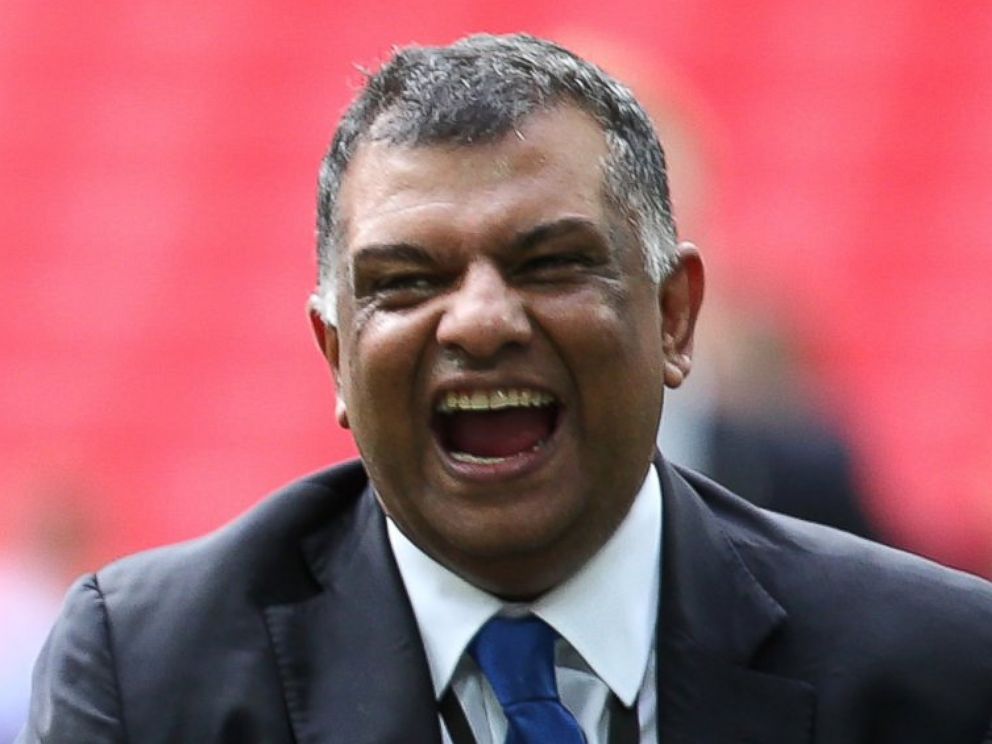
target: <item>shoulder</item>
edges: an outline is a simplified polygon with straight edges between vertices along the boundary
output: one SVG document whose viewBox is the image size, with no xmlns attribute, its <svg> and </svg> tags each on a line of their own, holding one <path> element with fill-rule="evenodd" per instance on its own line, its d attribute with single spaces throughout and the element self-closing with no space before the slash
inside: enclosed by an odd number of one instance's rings
<svg viewBox="0 0 992 744">
<path fill-rule="evenodd" d="M 750 573 L 788 614 L 787 632 L 770 648 L 800 659 L 812 671 L 894 680 L 906 685 L 921 677 L 955 679 L 957 685 L 974 685 L 973 692 L 985 690 L 992 700 L 992 583 L 900 550 L 888 547 L 839 531 L 757 508 L 700 475 L 680 469 L 679 473 L 699 496 Z"/>
<path fill-rule="evenodd" d="M 348 512 L 366 488 L 367 478 L 360 462 L 352 461 L 304 477 L 276 491 L 248 511 L 214 532 L 199 538 L 130 555 L 99 570 L 93 580 L 98 585 L 109 613 L 139 614 L 148 608 L 221 609 L 218 605 L 252 603 L 260 593 L 280 590 L 273 577 L 288 581 L 305 573 L 300 568 L 300 544 L 308 534 L 332 524 Z M 290 592 L 292 587 L 281 587 Z"/>
<path fill-rule="evenodd" d="M 776 587 L 793 590 L 789 595 L 811 594 L 821 599 L 839 593 L 849 597 L 860 594 L 868 602 L 920 602 L 937 605 L 944 595 L 964 596 L 964 608 L 981 613 L 992 611 L 992 583 L 973 575 L 946 567 L 925 558 L 828 527 L 793 518 L 757 507 L 703 476 L 678 467 L 677 472 L 692 486 L 754 575 Z"/>
<path fill-rule="evenodd" d="M 263 704 L 281 695 L 266 631 L 264 608 L 314 591 L 315 581 L 309 571 L 302 547 L 310 535 L 348 534 L 367 484 L 363 468 L 355 461 L 301 479 L 276 492 L 236 520 L 205 537 L 126 557 L 75 583 L 36 666 L 29 734 L 46 741 L 179 741 L 224 727 L 224 717 L 248 705 L 253 722 L 269 733 L 285 729 L 280 707 Z"/>
</svg>

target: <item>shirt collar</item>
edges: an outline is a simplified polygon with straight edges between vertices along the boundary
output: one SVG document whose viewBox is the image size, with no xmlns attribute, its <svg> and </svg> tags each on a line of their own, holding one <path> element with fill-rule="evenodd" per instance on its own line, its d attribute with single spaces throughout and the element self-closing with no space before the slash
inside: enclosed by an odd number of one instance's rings
<svg viewBox="0 0 992 744">
<path fill-rule="evenodd" d="M 633 703 L 641 686 L 653 644 L 659 591 L 662 506 L 660 481 L 653 465 L 624 520 L 598 552 L 573 576 L 533 602 L 528 609 L 553 627 L 581 656 L 627 707 Z M 421 551 L 398 529 L 391 519 L 387 519 L 388 536 L 423 639 L 435 693 L 439 700 L 451 681 L 463 652 L 483 624 L 493 616 L 510 608 L 504 601 L 472 585 Z"/>
</svg>

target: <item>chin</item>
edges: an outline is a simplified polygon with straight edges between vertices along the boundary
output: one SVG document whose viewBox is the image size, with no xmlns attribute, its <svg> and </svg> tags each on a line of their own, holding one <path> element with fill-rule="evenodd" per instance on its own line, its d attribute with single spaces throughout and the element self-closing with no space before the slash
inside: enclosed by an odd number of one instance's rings
<svg viewBox="0 0 992 744">
<path fill-rule="evenodd" d="M 567 545 L 577 541 L 571 538 L 578 537 L 569 528 L 575 520 L 559 515 L 557 519 L 546 513 L 540 518 L 524 518 L 510 514 L 494 519 L 478 516 L 474 519 L 470 516 L 462 523 L 449 529 L 441 536 L 445 544 L 456 557 L 474 561 L 554 563 Z"/>
</svg>

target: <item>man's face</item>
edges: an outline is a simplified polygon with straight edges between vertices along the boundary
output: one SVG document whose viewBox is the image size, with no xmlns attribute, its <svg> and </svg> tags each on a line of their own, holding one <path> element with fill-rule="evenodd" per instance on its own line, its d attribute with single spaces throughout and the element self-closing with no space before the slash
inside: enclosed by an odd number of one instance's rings
<svg viewBox="0 0 992 744">
<path fill-rule="evenodd" d="M 484 146 L 401 147 L 378 143 L 362 145 L 348 169 L 339 199 L 344 234 L 338 286 L 338 329 L 317 333 L 336 375 L 341 423 L 351 428 L 384 509 L 411 540 L 441 562 L 482 587 L 505 596 L 532 597 L 567 577 L 609 537 L 626 513 L 650 465 L 661 407 L 667 306 L 679 304 L 648 278 L 634 233 L 606 204 L 601 165 L 608 151 L 600 126 L 578 109 L 563 107 L 529 118 L 518 132 Z"/>
</svg>

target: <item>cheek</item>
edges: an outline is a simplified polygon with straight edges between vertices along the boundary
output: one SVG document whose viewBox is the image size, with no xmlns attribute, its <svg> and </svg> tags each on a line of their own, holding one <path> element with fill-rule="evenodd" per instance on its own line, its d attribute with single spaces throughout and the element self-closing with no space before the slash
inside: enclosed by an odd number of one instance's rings
<svg viewBox="0 0 992 744">
<path fill-rule="evenodd" d="M 382 417 L 394 421 L 401 416 L 408 419 L 419 388 L 418 365 L 431 338 L 428 321 L 411 316 L 377 315 L 366 320 L 356 316 L 353 326 L 353 332 L 342 350 L 342 368 L 345 372 L 344 387 L 347 397 L 352 427 L 359 426 L 359 435 L 365 424 Z"/>
<path fill-rule="evenodd" d="M 657 307 L 647 302 L 633 302 L 631 297 L 623 295 L 606 299 L 601 293 L 585 292 L 583 297 L 574 297 L 568 302 L 550 302 L 543 309 L 541 318 L 547 334 L 562 356 L 579 391 L 579 402 L 586 425 L 611 430 L 606 433 L 612 436 L 623 436 L 625 430 L 651 429 L 660 409 L 663 374 L 660 322 Z"/>
<path fill-rule="evenodd" d="M 632 297 L 629 293 L 596 291 L 590 289 L 562 298 L 550 298 L 541 305 L 539 316 L 549 335 L 561 348 L 563 353 L 573 357 L 573 368 L 615 368 L 619 365 L 635 367 L 648 374 L 654 369 L 660 369 L 660 320 L 656 306 L 639 298 Z"/>
</svg>

